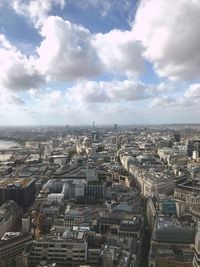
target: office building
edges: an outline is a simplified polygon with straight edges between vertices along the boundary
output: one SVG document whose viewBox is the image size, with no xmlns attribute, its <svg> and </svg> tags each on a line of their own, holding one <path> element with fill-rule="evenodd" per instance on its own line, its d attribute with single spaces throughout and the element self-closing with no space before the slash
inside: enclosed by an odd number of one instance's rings
<svg viewBox="0 0 200 267">
<path fill-rule="evenodd" d="M 83 232 L 75 232 L 65 231 L 61 237 L 59 233 L 54 233 L 53 232 L 51 236 L 47 236 L 39 240 L 35 240 L 28 244 L 26 251 L 25 260 L 27 263 L 27 267 L 35 267 L 43 261 L 46 261 L 47 263 L 51 263 L 55 262 L 57 267 L 78 267 L 82 264 L 84 265 L 87 260 L 87 241 Z"/>
<path fill-rule="evenodd" d="M 157 216 L 154 226 L 151 241 L 149 256 L 149 267 L 164 267 L 164 266 L 168 267 L 172 266 L 191 267 L 193 259 L 193 252 L 192 247 L 194 243 L 195 233 L 195 229 L 190 226 L 183 226 L 177 223 L 177 222 L 173 217 L 167 216 Z"/>
<path fill-rule="evenodd" d="M 193 267 L 200 267 L 200 229 L 198 226 L 198 230 L 195 237 L 195 252 L 193 262 Z"/>
<path fill-rule="evenodd" d="M 20 179 L 14 178 L 8 178 L 4 179 L 0 179 L 0 205 L 4 204 L 7 200 L 12 200 L 18 203 L 23 209 L 24 210 L 26 210 L 31 206 L 35 199 L 35 179 L 29 178 L 18 178 Z"/>
<path fill-rule="evenodd" d="M 97 181 L 89 181 L 84 187 L 84 196 L 88 198 L 94 198 L 103 199 L 105 196 L 105 184 L 101 182 Z"/>
<path fill-rule="evenodd" d="M 6 232 L 2 238 L 0 242 L 0 261 L 3 266 L 15 267 L 16 265 L 20 267 L 20 266 L 24 266 L 21 263 L 17 265 L 17 262 L 22 262 L 22 253 L 25 247 L 25 244 L 30 241 L 31 241 L 32 237 L 32 235 L 28 233 L 12 232 Z"/>
<path fill-rule="evenodd" d="M 10 200 L 6 202 L 0 207 L 0 237 L 1 237 L 7 232 L 15 231 L 19 229 L 21 226 L 22 208 L 14 201 Z"/>
</svg>

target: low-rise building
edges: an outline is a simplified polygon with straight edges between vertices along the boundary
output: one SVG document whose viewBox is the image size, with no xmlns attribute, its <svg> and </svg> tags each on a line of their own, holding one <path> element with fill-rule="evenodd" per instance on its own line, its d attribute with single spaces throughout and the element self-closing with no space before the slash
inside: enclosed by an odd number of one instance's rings
<svg viewBox="0 0 200 267">
<path fill-rule="evenodd" d="M 61 267 L 69 266 L 70 267 L 77 267 L 81 265 L 86 263 L 87 259 L 87 249 L 88 245 L 86 235 L 82 232 L 77 232 L 73 231 L 73 232 L 67 230 L 63 233 L 53 233 L 50 235 L 44 237 L 39 240 L 35 240 L 30 243 L 32 244 L 27 244 L 27 252 L 25 258 L 27 263 L 26 267 L 36 267 L 40 262 L 44 260 L 48 263 L 56 262 L 56 266 Z"/>
<path fill-rule="evenodd" d="M 124 214 L 117 214 L 110 213 L 100 216 L 100 217 L 98 221 L 99 232 L 105 234 L 111 233 L 112 234 L 121 237 L 129 237 L 133 238 L 138 239 L 141 237 L 141 232 L 143 223 L 142 218 L 141 216 L 136 216 L 132 215 L 132 216 L 125 217 Z"/>
</svg>

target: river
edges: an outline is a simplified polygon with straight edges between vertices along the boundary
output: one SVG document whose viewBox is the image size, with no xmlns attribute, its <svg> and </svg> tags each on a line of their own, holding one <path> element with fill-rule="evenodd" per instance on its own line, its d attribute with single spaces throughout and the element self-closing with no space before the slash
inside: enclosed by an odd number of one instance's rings
<svg viewBox="0 0 200 267">
<path fill-rule="evenodd" d="M 19 146 L 19 144 L 17 142 L 11 141 L 0 140 L 0 150 L 8 149 L 13 146 Z M 0 161 L 5 161 L 9 160 L 12 155 L 12 153 L 2 153 L 1 151 L 0 156 Z"/>
<path fill-rule="evenodd" d="M 15 141 L 10 141 L 0 140 L 0 150 L 3 149 L 7 149 L 13 146 L 18 146 L 18 143 L 14 142 Z"/>
</svg>

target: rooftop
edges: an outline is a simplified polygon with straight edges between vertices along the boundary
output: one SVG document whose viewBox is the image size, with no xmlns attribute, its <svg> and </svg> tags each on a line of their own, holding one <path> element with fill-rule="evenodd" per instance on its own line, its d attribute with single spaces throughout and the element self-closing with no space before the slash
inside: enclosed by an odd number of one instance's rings
<svg viewBox="0 0 200 267">
<path fill-rule="evenodd" d="M 29 185 L 33 180 L 33 178 L 29 178 L 31 177 L 27 178 L 11 178 L 1 179 L 0 182 L 0 188 L 13 187 L 17 187 L 15 188 L 19 187 L 19 188 L 21 187 L 25 187 Z"/>
<path fill-rule="evenodd" d="M 115 210 L 113 211 L 120 211 L 129 212 L 133 212 L 133 207 L 127 203 L 121 203 L 113 209 Z"/>
<path fill-rule="evenodd" d="M 153 240 L 159 242 L 179 243 L 186 243 L 193 244 L 194 240 L 195 232 L 193 228 L 189 226 L 183 226 L 177 223 L 174 218 L 173 218 L 169 216 L 158 216 L 156 220 L 152 237 Z"/>
</svg>

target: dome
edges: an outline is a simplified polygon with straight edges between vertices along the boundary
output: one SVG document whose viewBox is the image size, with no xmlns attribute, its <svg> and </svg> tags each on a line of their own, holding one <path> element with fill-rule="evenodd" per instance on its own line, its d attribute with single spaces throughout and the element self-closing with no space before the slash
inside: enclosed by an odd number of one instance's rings
<svg viewBox="0 0 200 267">
<path fill-rule="evenodd" d="M 90 138 L 86 136 L 87 137 L 85 137 L 83 142 L 87 142 L 90 141 Z"/>
<path fill-rule="evenodd" d="M 92 142 L 90 138 L 89 137 L 85 137 L 83 141 L 83 144 L 90 144 Z"/>
</svg>

